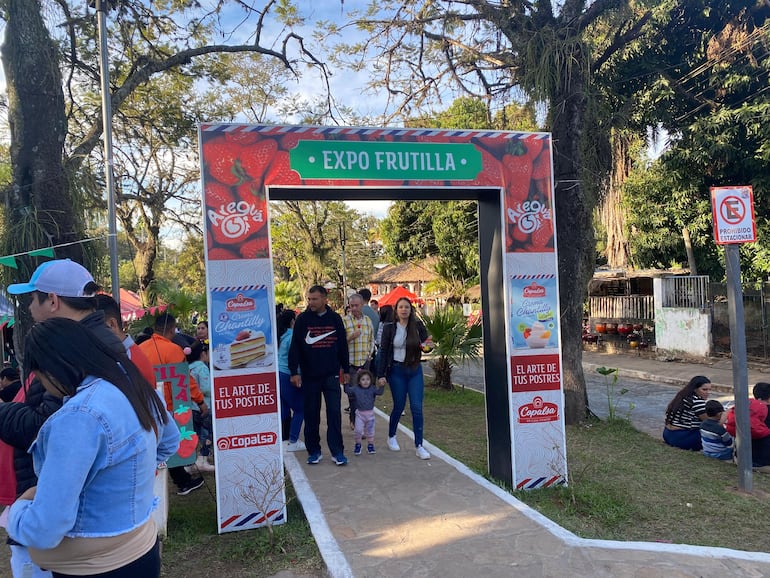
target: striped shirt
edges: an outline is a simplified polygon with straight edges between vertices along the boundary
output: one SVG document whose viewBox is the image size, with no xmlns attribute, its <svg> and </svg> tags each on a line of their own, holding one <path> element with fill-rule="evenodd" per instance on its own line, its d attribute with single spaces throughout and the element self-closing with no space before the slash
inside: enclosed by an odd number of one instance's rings
<svg viewBox="0 0 770 578">
<path fill-rule="evenodd" d="M 702 451 L 706 456 L 715 457 L 720 457 L 729 448 L 733 446 L 733 438 L 716 419 L 708 418 L 701 423 L 700 428 L 702 443 Z"/>
<path fill-rule="evenodd" d="M 700 429 L 701 421 L 698 416 L 705 413 L 705 400 L 695 394 L 692 394 L 688 397 L 684 398 L 678 408 L 666 415 L 666 424 L 683 429 Z"/>
<path fill-rule="evenodd" d="M 349 363 L 354 366 L 361 367 L 365 365 L 369 360 L 374 347 L 374 333 L 371 321 L 365 314 L 359 319 L 353 318 L 350 314 L 343 317 L 346 334 L 349 337 L 355 330 L 360 330 L 361 334 L 356 338 L 348 341 L 349 357 Z"/>
</svg>

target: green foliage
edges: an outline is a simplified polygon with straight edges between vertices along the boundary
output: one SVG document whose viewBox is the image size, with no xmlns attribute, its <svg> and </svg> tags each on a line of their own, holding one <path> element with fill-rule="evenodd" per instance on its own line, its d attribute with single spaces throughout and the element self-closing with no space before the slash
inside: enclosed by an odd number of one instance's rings
<svg viewBox="0 0 770 578">
<path fill-rule="evenodd" d="M 375 241 L 377 226 L 376 219 L 361 214 L 338 201 L 279 201 L 271 204 L 271 233 L 274 265 L 278 268 L 286 268 L 291 278 L 295 280 L 304 288 L 314 284 L 323 284 L 330 281 L 340 288 L 343 283 L 342 248 L 340 233 L 343 225 L 346 237 L 345 248 L 345 276 L 349 287 L 360 287 L 366 282 L 376 261 L 381 257 L 379 246 Z"/>
<path fill-rule="evenodd" d="M 604 377 L 607 401 L 608 405 L 608 420 L 611 421 L 618 419 L 616 414 L 617 406 L 621 396 L 628 392 L 628 388 L 624 388 L 616 392 L 616 388 L 619 370 L 615 368 L 600 367 L 595 370 Z M 633 403 L 630 408 L 633 409 Z"/>
<path fill-rule="evenodd" d="M 434 385 L 446 389 L 452 389 L 452 369 L 461 363 L 478 357 L 483 342 L 480 318 L 473 323 L 469 324 L 460 307 L 449 305 L 437 307 L 432 314 L 422 317 L 429 334 L 433 338 L 434 346 L 432 353 L 435 358 L 431 364 L 434 370 Z"/>
<path fill-rule="evenodd" d="M 282 303 L 286 309 L 295 309 L 302 306 L 304 299 L 304 289 L 295 281 L 277 281 L 274 286 L 275 302 L 278 304 Z"/>
<path fill-rule="evenodd" d="M 396 201 L 390 207 L 381 227 L 383 241 L 388 259 L 394 262 L 415 261 L 431 255 L 439 255 L 436 271 L 441 280 L 439 290 L 461 294 L 464 288 L 479 282 L 477 202 L 473 201 Z"/>
</svg>

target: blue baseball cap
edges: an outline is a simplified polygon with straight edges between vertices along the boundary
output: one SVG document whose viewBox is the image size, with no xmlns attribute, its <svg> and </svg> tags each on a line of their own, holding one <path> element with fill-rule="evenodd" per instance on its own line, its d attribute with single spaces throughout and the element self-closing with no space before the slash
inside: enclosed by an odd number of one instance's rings
<svg viewBox="0 0 770 578">
<path fill-rule="evenodd" d="M 97 291 L 84 291 L 90 283 L 95 283 L 91 274 L 81 265 L 69 259 L 47 261 L 42 264 L 35 270 L 29 282 L 25 283 L 12 284 L 7 287 L 7 293 L 15 295 L 24 294 L 36 291 L 55 294 L 62 297 L 93 297 Z"/>
</svg>

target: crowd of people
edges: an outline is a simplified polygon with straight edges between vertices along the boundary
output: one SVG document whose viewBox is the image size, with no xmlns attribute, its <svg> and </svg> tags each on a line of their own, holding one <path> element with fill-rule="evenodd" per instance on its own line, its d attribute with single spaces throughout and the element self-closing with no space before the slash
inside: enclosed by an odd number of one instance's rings
<svg viewBox="0 0 770 578">
<path fill-rule="evenodd" d="M 307 464 L 318 464 L 322 459 L 320 428 L 321 398 L 326 408 L 326 441 L 332 462 L 342 467 L 349 462 L 344 452 L 340 382 L 348 398 L 349 427 L 353 431 L 354 455 L 361 455 L 364 439 L 369 454 L 377 453 L 374 438 L 374 405 L 376 396 L 383 393 L 388 383 L 395 403 L 390 415 L 387 447 L 393 451 L 400 451 L 396 432 L 408 397 L 415 436 L 415 455 L 421 459 L 430 459 L 430 454 L 423 446 L 423 423 L 422 406 L 424 383 L 421 362 L 422 353 L 432 348 L 432 341 L 411 302 L 405 298 L 399 299 L 395 307 L 383 307 L 377 312 L 369 290 L 363 289 L 349 298 L 347 312 L 342 317 L 329 306 L 327 290 L 318 284 L 309 288 L 306 297 L 308 307 L 295 318 L 284 319 L 285 312 L 279 313 L 278 323 L 279 343 L 279 361 L 284 428 L 290 451 L 307 450 Z M 292 409 L 301 403 L 304 426 L 304 445 L 299 443 L 298 410 Z"/>
<path fill-rule="evenodd" d="M 103 578 L 154 577 L 160 576 L 160 550 L 152 514 L 157 502 L 153 487 L 157 469 L 179 448 L 179 430 L 173 419 L 172 383 L 156 380 L 155 365 L 188 363 L 194 425 L 200 444 L 194 465 L 168 468 L 179 495 L 187 495 L 206 483 L 200 473 L 216 470 L 211 462 L 212 428 L 208 322 L 198 321 L 193 337 L 179 332 L 173 314 L 164 311 L 134 339 L 124 331 L 119 303 L 100 291 L 87 269 L 67 259 L 48 261 L 36 269 L 28 282 L 10 285 L 7 293 L 19 296 L 35 323 L 25 339 L 23 371 L 8 366 L 0 372 L 0 503 L 5 507 L 0 522 L 8 532 L 13 578 L 42 578 L 97 575 Z M 322 458 L 320 427 L 321 398 L 326 403 L 326 441 L 333 463 L 345 465 L 341 401 L 342 389 L 346 394 L 355 455 L 361 455 L 364 442 L 368 454 L 375 454 L 374 402 L 389 382 L 395 403 L 389 419 L 388 449 L 399 451 L 396 432 L 408 395 L 415 429 L 415 453 L 421 459 L 431 458 L 423 446 L 421 353 L 432 345 L 427 331 L 407 298 L 380 310 L 366 288 L 351 296 L 344 317 L 329 308 L 326 289 L 315 285 L 307 291 L 307 308 L 299 314 L 281 308 L 277 313 L 277 349 L 283 433 L 287 451 L 308 451 L 307 464 L 318 464 Z"/>
</svg>

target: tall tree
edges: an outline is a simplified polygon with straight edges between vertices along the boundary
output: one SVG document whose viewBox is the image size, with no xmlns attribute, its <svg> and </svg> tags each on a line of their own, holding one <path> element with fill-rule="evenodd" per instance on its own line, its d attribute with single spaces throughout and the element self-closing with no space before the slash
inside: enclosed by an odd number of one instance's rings
<svg viewBox="0 0 770 578">
<path fill-rule="evenodd" d="M 332 282 L 338 287 L 343 287 L 343 273 L 348 286 L 352 288 L 362 286 L 368 278 L 380 254 L 379 245 L 371 242 L 372 232 L 377 226 L 376 219 L 362 215 L 338 201 L 276 201 L 271 204 L 271 232 L 274 264 L 288 268 L 292 277 L 304 288 L 314 284 Z M 343 245 L 340 238 L 341 227 L 345 227 L 345 265 L 343 269 L 342 258 Z"/>
<path fill-rule="evenodd" d="M 586 417 L 587 399 L 582 367 L 581 329 L 585 291 L 594 267 L 594 242 L 592 215 L 598 193 L 609 172 L 608 128 L 598 121 L 597 92 L 592 83 L 596 71 L 613 64 L 611 58 L 643 34 L 651 13 L 634 0 L 566 0 L 562 2 L 515 0 L 501 3 L 484 0 L 412 0 L 379 1 L 359 23 L 371 35 L 368 40 L 352 48 L 368 58 L 378 54 L 373 68 L 380 76 L 372 80 L 373 87 L 386 89 L 394 102 L 393 115 L 410 116 L 430 98 L 439 97 L 449 83 L 465 92 L 507 104 L 512 95 L 523 91 L 532 99 L 544 103 L 555 146 L 555 192 L 560 254 L 559 259 L 566 422 L 573 423 Z"/>
<path fill-rule="evenodd" d="M 86 3 L 62 2 L 44 5 L 36 0 L 6 0 L 0 4 L 5 25 L 2 61 L 8 88 L 8 117 L 11 130 L 11 159 L 14 183 L 5 191 L 8 199 L 7 224 L 3 241 L 6 253 L 16 253 L 43 246 L 70 243 L 57 254 L 82 260 L 85 215 L 81 208 L 78 174 L 99 143 L 103 130 L 99 99 L 98 46 L 94 13 Z M 155 76 L 173 70 L 196 78 L 207 73 L 204 58 L 225 53 L 255 53 L 277 61 L 292 71 L 305 64 L 316 68 L 325 79 L 326 67 L 305 48 L 304 39 L 293 31 L 302 21 L 295 7 L 285 0 L 269 0 L 254 5 L 225 0 L 208 9 L 196 3 L 150 3 L 128 0 L 117 4 L 109 14 L 111 100 L 113 114 L 121 110 L 134 92 Z M 11 271 L 8 280 L 26 279 L 36 263 L 26 261 L 18 271 Z M 97 1 L 98 7 L 110 4 Z"/>
<path fill-rule="evenodd" d="M 699 273 L 721 278 L 724 274 L 723 259 L 713 241 L 709 186 L 750 184 L 754 187 L 758 242 L 741 248 L 742 273 L 745 279 L 756 281 L 766 278 L 770 270 L 770 253 L 767 248 L 770 237 L 770 213 L 767 200 L 770 189 L 770 129 L 764 119 L 770 111 L 770 94 L 768 90 L 770 31 L 770 6 L 765 2 L 753 0 L 719 3 L 693 1 L 675 5 L 659 16 L 647 52 L 641 52 L 626 63 L 640 77 L 647 78 L 650 89 L 636 91 L 638 104 L 649 124 L 662 126 L 671 135 L 668 149 L 649 171 L 634 176 L 627 188 L 631 246 L 634 261 L 643 267 L 688 262 L 686 240 L 690 239 Z"/>
</svg>

